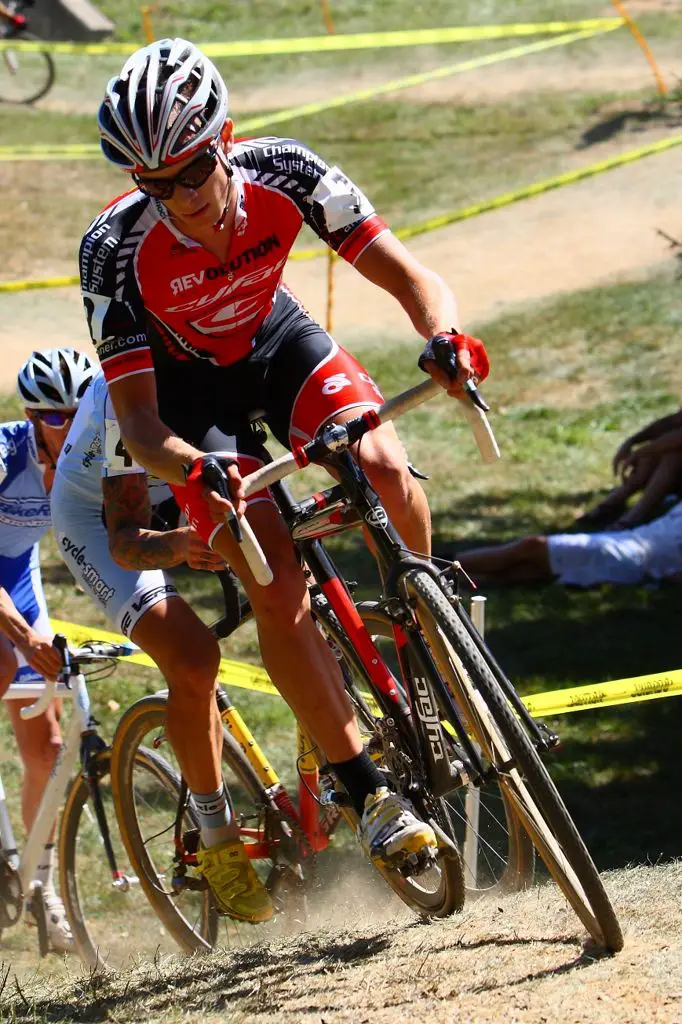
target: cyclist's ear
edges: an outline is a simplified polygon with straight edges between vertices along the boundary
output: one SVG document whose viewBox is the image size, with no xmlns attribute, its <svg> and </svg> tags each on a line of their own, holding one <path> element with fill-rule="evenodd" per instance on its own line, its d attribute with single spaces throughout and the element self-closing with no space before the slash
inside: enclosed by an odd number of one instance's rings
<svg viewBox="0 0 682 1024">
<path fill-rule="evenodd" d="M 223 148 L 226 153 L 230 152 L 234 143 L 234 122 L 229 118 L 227 118 L 220 133 L 220 137 L 223 144 Z"/>
</svg>

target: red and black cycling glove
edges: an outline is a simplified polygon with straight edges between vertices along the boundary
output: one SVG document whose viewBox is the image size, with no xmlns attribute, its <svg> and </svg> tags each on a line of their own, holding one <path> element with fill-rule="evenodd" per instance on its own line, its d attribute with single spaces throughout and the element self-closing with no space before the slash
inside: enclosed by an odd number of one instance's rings
<svg viewBox="0 0 682 1024">
<path fill-rule="evenodd" d="M 472 336 L 453 331 L 449 332 L 441 332 L 433 336 L 428 342 L 419 358 L 418 363 L 420 369 L 425 371 L 425 362 L 432 361 L 454 378 L 457 367 L 457 356 L 463 350 L 468 350 L 470 357 L 470 365 L 479 383 L 488 376 L 490 368 L 488 356 L 483 342 Z"/>
</svg>

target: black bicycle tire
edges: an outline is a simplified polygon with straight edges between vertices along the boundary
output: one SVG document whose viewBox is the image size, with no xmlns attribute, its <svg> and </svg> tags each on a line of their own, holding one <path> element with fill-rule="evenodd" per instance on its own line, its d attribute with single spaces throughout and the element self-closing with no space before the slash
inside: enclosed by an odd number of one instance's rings
<svg viewBox="0 0 682 1024">
<path fill-rule="evenodd" d="M 458 657 L 468 679 L 459 680 L 454 670 L 456 692 L 452 695 L 464 704 L 464 709 L 479 743 L 484 746 L 491 741 L 479 714 L 462 687 L 471 685 L 478 691 L 515 764 L 522 774 L 535 805 L 577 879 L 589 904 L 587 908 L 571 880 L 562 875 L 563 870 L 537 829 L 531 836 L 541 857 L 578 917 L 597 943 L 612 952 L 618 952 L 623 946 L 622 932 L 604 885 L 591 857 L 556 788 L 530 739 L 512 710 L 505 694 L 446 597 L 430 574 L 416 569 L 403 578 L 405 589 L 412 601 L 417 619 L 428 638 L 428 632 L 419 614 L 421 602 Z M 523 796 L 519 797 L 519 786 L 510 770 L 499 777 L 508 787 L 525 828 L 529 827 L 528 810 L 522 811 Z M 432 643 L 437 647 L 441 639 L 435 638 Z"/>
<path fill-rule="evenodd" d="M 427 893 L 419 898 L 419 876 L 415 879 L 405 878 L 398 872 L 383 867 L 377 861 L 372 864 L 395 894 L 411 909 L 422 916 L 440 918 L 447 917 L 463 909 L 466 895 L 463 867 L 460 852 L 458 851 L 439 860 L 445 884 L 445 891 L 442 897 L 431 899 Z M 351 644 L 334 613 L 330 609 L 330 613 L 317 614 L 318 621 L 346 655 L 350 664 L 355 665 L 361 672 L 361 662 L 353 656 Z M 449 834 L 450 822 L 442 800 L 431 796 L 431 812 L 442 829 Z M 352 809 L 344 809 L 344 816 L 353 829 L 357 828 L 359 818 Z M 369 691 L 373 689 L 372 680 L 362 672 Z"/>
<path fill-rule="evenodd" d="M 91 935 L 80 904 L 75 859 L 77 834 L 83 808 L 90 798 L 89 788 L 84 778 L 80 775 L 72 780 L 66 794 L 59 832 L 59 854 L 60 890 L 79 955 L 91 967 L 108 969 L 108 964 L 100 954 L 98 946 Z M 151 750 L 138 748 L 135 759 L 138 766 L 143 766 L 168 787 L 179 791 L 179 780 L 170 765 L 161 757 Z M 99 778 L 110 776 L 113 790 L 113 778 L 111 774 L 112 753 L 107 749 L 97 756 Z M 110 827 L 117 827 L 117 821 L 110 821 Z"/>
<path fill-rule="evenodd" d="M 56 75 L 56 69 L 54 60 L 48 51 L 40 50 L 39 53 L 44 60 L 47 67 L 47 77 L 46 81 L 39 90 L 27 98 L 17 100 L 15 99 L 6 99 L 0 95 L 0 102 L 4 102 L 9 104 L 27 106 L 35 103 L 46 95 L 50 90 L 54 83 Z M 21 41 L 41 42 L 38 38 L 30 32 L 23 30 L 3 40 L 13 39 Z"/>
<path fill-rule="evenodd" d="M 481 889 L 467 884 L 467 897 L 477 897 L 482 895 L 491 896 L 504 892 L 521 891 L 531 887 L 534 875 L 534 846 L 502 790 L 501 794 L 504 804 L 505 815 L 508 827 L 509 847 L 507 854 L 505 868 L 496 883 Z M 391 620 L 376 602 L 358 602 L 357 609 L 369 632 L 391 639 L 393 635 Z M 450 805 L 447 795 L 443 798 L 449 809 Z M 447 812 L 452 816 L 452 810 Z"/>
<path fill-rule="evenodd" d="M 134 821 L 133 802 L 130 798 L 126 781 L 130 756 L 129 749 L 142 734 L 150 731 L 154 719 L 160 727 L 165 720 L 166 697 L 154 695 L 141 699 L 128 710 L 119 723 L 112 747 L 114 758 L 114 795 L 123 839 L 132 864 L 136 869 L 150 901 L 168 929 L 178 943 L 189 952 L 214 948 L 218 933 L 218 915 L 214 908 L 209 917 L 209 927 L 205 929 L 200 939 L 184 925 L 176 932 L 177 914 L 168 914 L 168 897 L 161 898 L 158 887 L 149 882 L 145 857 L 139 857 L 139 836 Z M 238 779 L 256 807 L 263 810 L 269 803 L 267 792 L 239 745 L 228 731 L 223 730 L 223 760 Z M 166 913 L 165 917 L 159 912 L 163 904 Z"/>
</svg>

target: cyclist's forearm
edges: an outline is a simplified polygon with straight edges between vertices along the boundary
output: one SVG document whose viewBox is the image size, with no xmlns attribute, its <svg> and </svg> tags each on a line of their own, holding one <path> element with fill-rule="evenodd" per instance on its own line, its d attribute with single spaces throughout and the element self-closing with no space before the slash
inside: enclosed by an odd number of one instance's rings
<svg viewBox="0 0 682 1024">
<path fill-rule="evenodd" d="M 170 483 L 181 484 L 185 482 L 183 466 L 201 456 L 201 452 L 176 435 L 154 414 L 150 414 L 143 408 L 119 422 L 123 440 L 130 453 L 139 464 L 156 476 Z"/>
<path fill-rule="evenodd" d="M 419 276 L 406 281 L 402 287 L 394 293 L 412 322 L 416 330 L 423 338 L 428 339 L 441 331 L 449 331 L 458 327 L 458 309 L 453 293 L 440 276 L 428 270 L 423 270 Z"/>
<path fill-rule="evenodd" d="M 0 632 L 4 634 L 14 646 L 20 647 L 28 643 L 33 635 L 33 630 L 18 610 L 6 589 L 0 586 Z"/>
<path fill-rule="evenodd" d="M 185 535 L 188 528 L 182 528 L 165 533 L 136 527 L 120 529 L 110 540 L 110 552 L 115 561 L 124 568 L 132 570 L 167 569 L 183 563 L 186 558 L 186 548 Z"/>
</svg>

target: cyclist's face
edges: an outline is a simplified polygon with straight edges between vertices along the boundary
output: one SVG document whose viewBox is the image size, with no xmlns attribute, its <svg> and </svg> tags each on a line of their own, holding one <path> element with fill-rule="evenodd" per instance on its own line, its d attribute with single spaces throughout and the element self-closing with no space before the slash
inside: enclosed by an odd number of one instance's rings
<svg viewBox="0 0 682 1024">
<path fill-rule="evenodd" d="M 223 214 L 230 182 L 227 171 L 222 160 L 216 160 L 214 169 L 200 186 L 192 187 L 182 183 L 182 173 L 197 162 L 197 153 L 191 157 L 170 167 L 148 172 L 140 176 L 140 183 L 168 180 L 181 179 L 175 183 L 171 197 L 161 200 L 180 228 L 191 232 L 214 225 Z M 231 150 L 233 142 L 233 122 L 228 120 L 216 144 L 227 152 Z"/>
<path fill-rule="evenodd" d="M 48 452 L 51 461 L 56 462 L 64 444 L 71 424 L 76 412 L 75 408 L 73 409 L 55 411 L 50 409 L 42 410 L 26 409 L 27 416 L 33 422 L 36 433 Z"/>
</svg>

